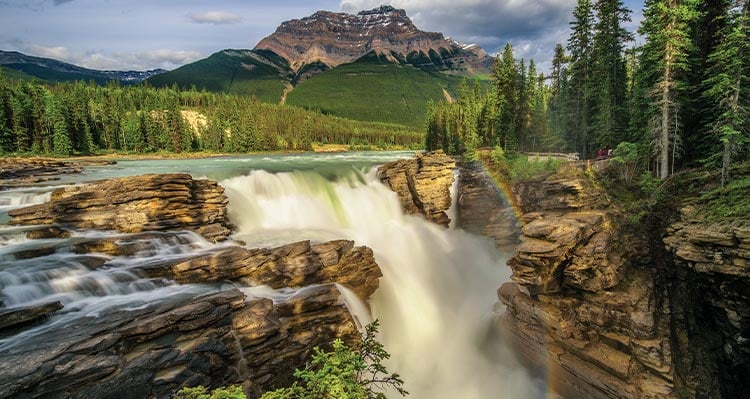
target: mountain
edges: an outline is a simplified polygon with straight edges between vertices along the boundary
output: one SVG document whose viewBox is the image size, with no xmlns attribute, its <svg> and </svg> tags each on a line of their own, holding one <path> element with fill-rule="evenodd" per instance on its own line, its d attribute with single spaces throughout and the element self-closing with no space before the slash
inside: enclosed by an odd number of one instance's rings
<svg viewBox="0 0 750 399">
<path fill-rule="evenodd" d="M 416 28 L 404 10 L 396 9 L 390 6 L 383 6 L 379 8 L 354 14 L 319 11 L 311 16 L 282 23 L 273 34 L 261 40 L 256 46 L 256 50 L 269 50 L 286 59 L 295 72 L 307 66 L 319 62 L 331 68 L 347 63 L 353 62 L 370 53 L 384 56 L 394 63 L 409 64 L 420 68 L 467 74 L 488 73 L 493 61 L 478 45 L 466 45 L 445 37 L 440 33 L 422 31 Z"/>
<path fill-rule="evenodd" d="M 110 81 L 114 80 L 129 84 L 142 82 L 152 76 L 166 72 L 165 70 L 157 69 L 146 71 L 105 71 L 89 69 L 52 59 L 32 56 L 13 51 L 0 51 L 0 63 L 3 67 L 24 73 L 46 81 L 55 82 L 79 80 L 92 80 L 100 84 L 104 84 Z"/>
<path fill-rule="evenodd" d="M 478 46 L 462 44 L 439 33 L 420 31 L 403 11 L 387 5 L 375 9 L 354 14 L 319 11 L 308 17 L 283 22 L 274 33 L 261 40 L 253 50 L 223 50 L 203 59 L 149 79 L 149 83 L 155 86 L 177 85 L 243 95 L 253 95 L 262 101 L 295 105 L 353 119 L 394 123 L 415 127 L 423 127 L 427 101 L 456 97 L 459 85 L 464 78 L 478 79 L 484 85 L 494 59 Z"/>
</svg>

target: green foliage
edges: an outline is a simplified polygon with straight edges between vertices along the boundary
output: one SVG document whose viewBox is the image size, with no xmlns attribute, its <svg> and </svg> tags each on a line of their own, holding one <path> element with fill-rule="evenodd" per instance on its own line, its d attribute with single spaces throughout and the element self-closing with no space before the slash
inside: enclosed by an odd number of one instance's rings
<svg viewBox="0 0 750 399">
<path fill-rule="evenodd" d="M 625 142 L 620 142 L 613 151 L 613 156 L 610 161 L 616 166 L 619 172 L 620 178 L 625 184 L 632 184 L 633 179 L 637 174 L 639 168 L 643 163 L 644 155 L 645 151 L 643 146 L 637 143 Z"/>
<path fill-rule="evenodd" d="M 750 222 L 747 215 L 750 215 L 750 186 L 750 177 L 745 177 L 740 179 L 735 179 L 724 186 L 713 190 L 701 196 L 699 201 L 700 207 L 700 214 L 708 223 L 729 223 L 743 226 L 747 226 Z"/>
<path fill-rule="evenodd" d="M 430 73 L 417 68 L 386 62 L 381 63 L 376 60 L 361 60 L 350 64 L 341 65 L 301 82 L 287 96 L 287 104 L 299 106 L 329 114 L 357 120 L 375 121 L 399 124 L 415 128 L 420 128 L 427 112 L 426 101 L 431 100 L 435 101 L 445 98 L 444 91 L 455 97 L 461 81 L 460 77 L 439 73 Z"/>
<path fill-rule="evenodd" d="M 202 386 L 191 388 L 187 387 L 180 389 L 172 399 L 247 399 L 240 386 L 231 386 L 227 388 L 218 388 L 210 392 Z"/>
<path fill-rule="evenodd" d="M 382 362 L 390 356 L 376 339 L 378 324 L 377 320 L 366 327 L 366 332 L 358 348 L 350 348 L 339 339 L 333 341 L 332 350 L 328 352 L 315 348 L 310 364 L 303 370 L 296 370 L 294 375 L 298 380 L 292 386 L 265 393 L 260 399 L 385 399 L 382 389 L 388 387 L 393 389 L 402 395 L 408 395 L 398 374 L 389 374 Z"/>
<path fill-rule="evenodd" d="M 296 107 L 265 104 L 251 97 L 218 94 L 192 90 L 183 91 L 175 87 L 158 89 L 146 85 L 122 87 L 114 82 L 104 87 L 80 82 L 50 85 L 10 79 L 0 73 L 0 154 L 37 154 L 63 156 L 121 151 L 129 153 L 157 152 L 164 151 L 177 153 L 200 151 L 219 153 L 240 153 L 262 151 L 311 151 L 313 143 L 340 144 L 355 144 L 361 148 L 401 146 L 418 149 L 423 142 L 423 134 L 405 126 L 373 122 L 363 122 L 334 117 Z"/>
<path fill-rule="evenodd" d="M 509 158 L 509 168 L 508 172 L 512 183 L 518 183 L 548 176 L 556 172 L 565 161 L 548 157 L 543 159 L 518 154 Z"/>
</svg>

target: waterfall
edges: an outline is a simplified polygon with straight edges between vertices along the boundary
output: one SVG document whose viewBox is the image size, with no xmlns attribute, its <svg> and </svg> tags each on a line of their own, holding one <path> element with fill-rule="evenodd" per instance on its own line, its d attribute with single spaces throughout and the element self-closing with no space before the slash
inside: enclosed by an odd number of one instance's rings
<svg viewBox="0 0 750 399">
<path fill-rule="evenodd" d="M 392 356 L 388 369 L 402 374 L 412 398 L 525 398 L 544 397 L 544 392 L 533 383 L 496 336 L 489 337 L 492 306 L 497 302 L 496 289 L 511 274 L 505 263 L 509 254 L 498 253 L 490 241 L 458 230 L 446 229 L 427 222 L 421 217 L 404 215 L 395 194 L 378 181 L 374 170 L 367 172 L 354 172 L 331 181 L 313 172 L 271 173 L 260 171 L 222 181 L 228 195 L 230 219 L 239 227 L 235 238 L 247 242 L 249 246 L 269 246 L 307 239 L 318 241 L 346 238 L 372 248 L 384 275 L 371 302 L 373 316 L 381 321 L 380 339 Z"/>
</svg>

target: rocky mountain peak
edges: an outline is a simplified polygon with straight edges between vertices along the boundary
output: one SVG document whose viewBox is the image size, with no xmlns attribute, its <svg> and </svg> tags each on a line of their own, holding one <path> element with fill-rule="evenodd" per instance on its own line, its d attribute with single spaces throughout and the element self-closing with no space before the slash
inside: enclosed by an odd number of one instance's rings
<svg viewBox="0 0 750 399">
<path fill-rule="evenodd" d="M 426 32 L 418 29 L 407 15 L 406 11 L 389 6 L 383 6 L 354 14 L 325 11 L 319 11 L 310 16 L 283 22 L 273 34 L 261 40 L 256 46 L 255 50 L 270 50 L 289 61 L 290 66 L 296 71 L 309 64 L 322 63 L 330 67 L 352 62 L 370 53 L 374 53 L 393 62 L 408 63 L 420 67 L 437 67 L 442 70 L 463 71 L 467 73 L 486 72 L 492 62 L 492 58 L 474 48 L 469 48 L 436 32 Z"/>
</svg>

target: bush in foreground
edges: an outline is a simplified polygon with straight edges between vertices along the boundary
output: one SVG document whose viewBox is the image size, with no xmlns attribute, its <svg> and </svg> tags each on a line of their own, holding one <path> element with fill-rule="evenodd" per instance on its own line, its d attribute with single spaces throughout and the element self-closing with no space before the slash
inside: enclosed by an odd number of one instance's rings
<svg viewBox="0 0 750 399">
<path fill-rule="evenodd" d="M 366 327 L 366 332 L 358 346 L 354 348 L 348 346 L 338 339 L 333 342 L 331 351 L 326 352 L 316 346 L 310 363 L 302 370 L 295 370 L 294 375 L 297 380 L 292 386 L 265 393 L 260 399 L 386 399 L 382 391 L 389 388 L 404 396 L 409 394 L 403 387 L 403 381 L 397 373 L 389 374 L 382 361 L 390 357 L 384 347 L 375 338 L 379 325 L 377 320 Z M 240 387 L 233 386 L 228 388 L 220 388 L 209 393 L 204 387 L 184 388 L 177 393 L 175 399 L 245 399 Z"/>
</svg>

